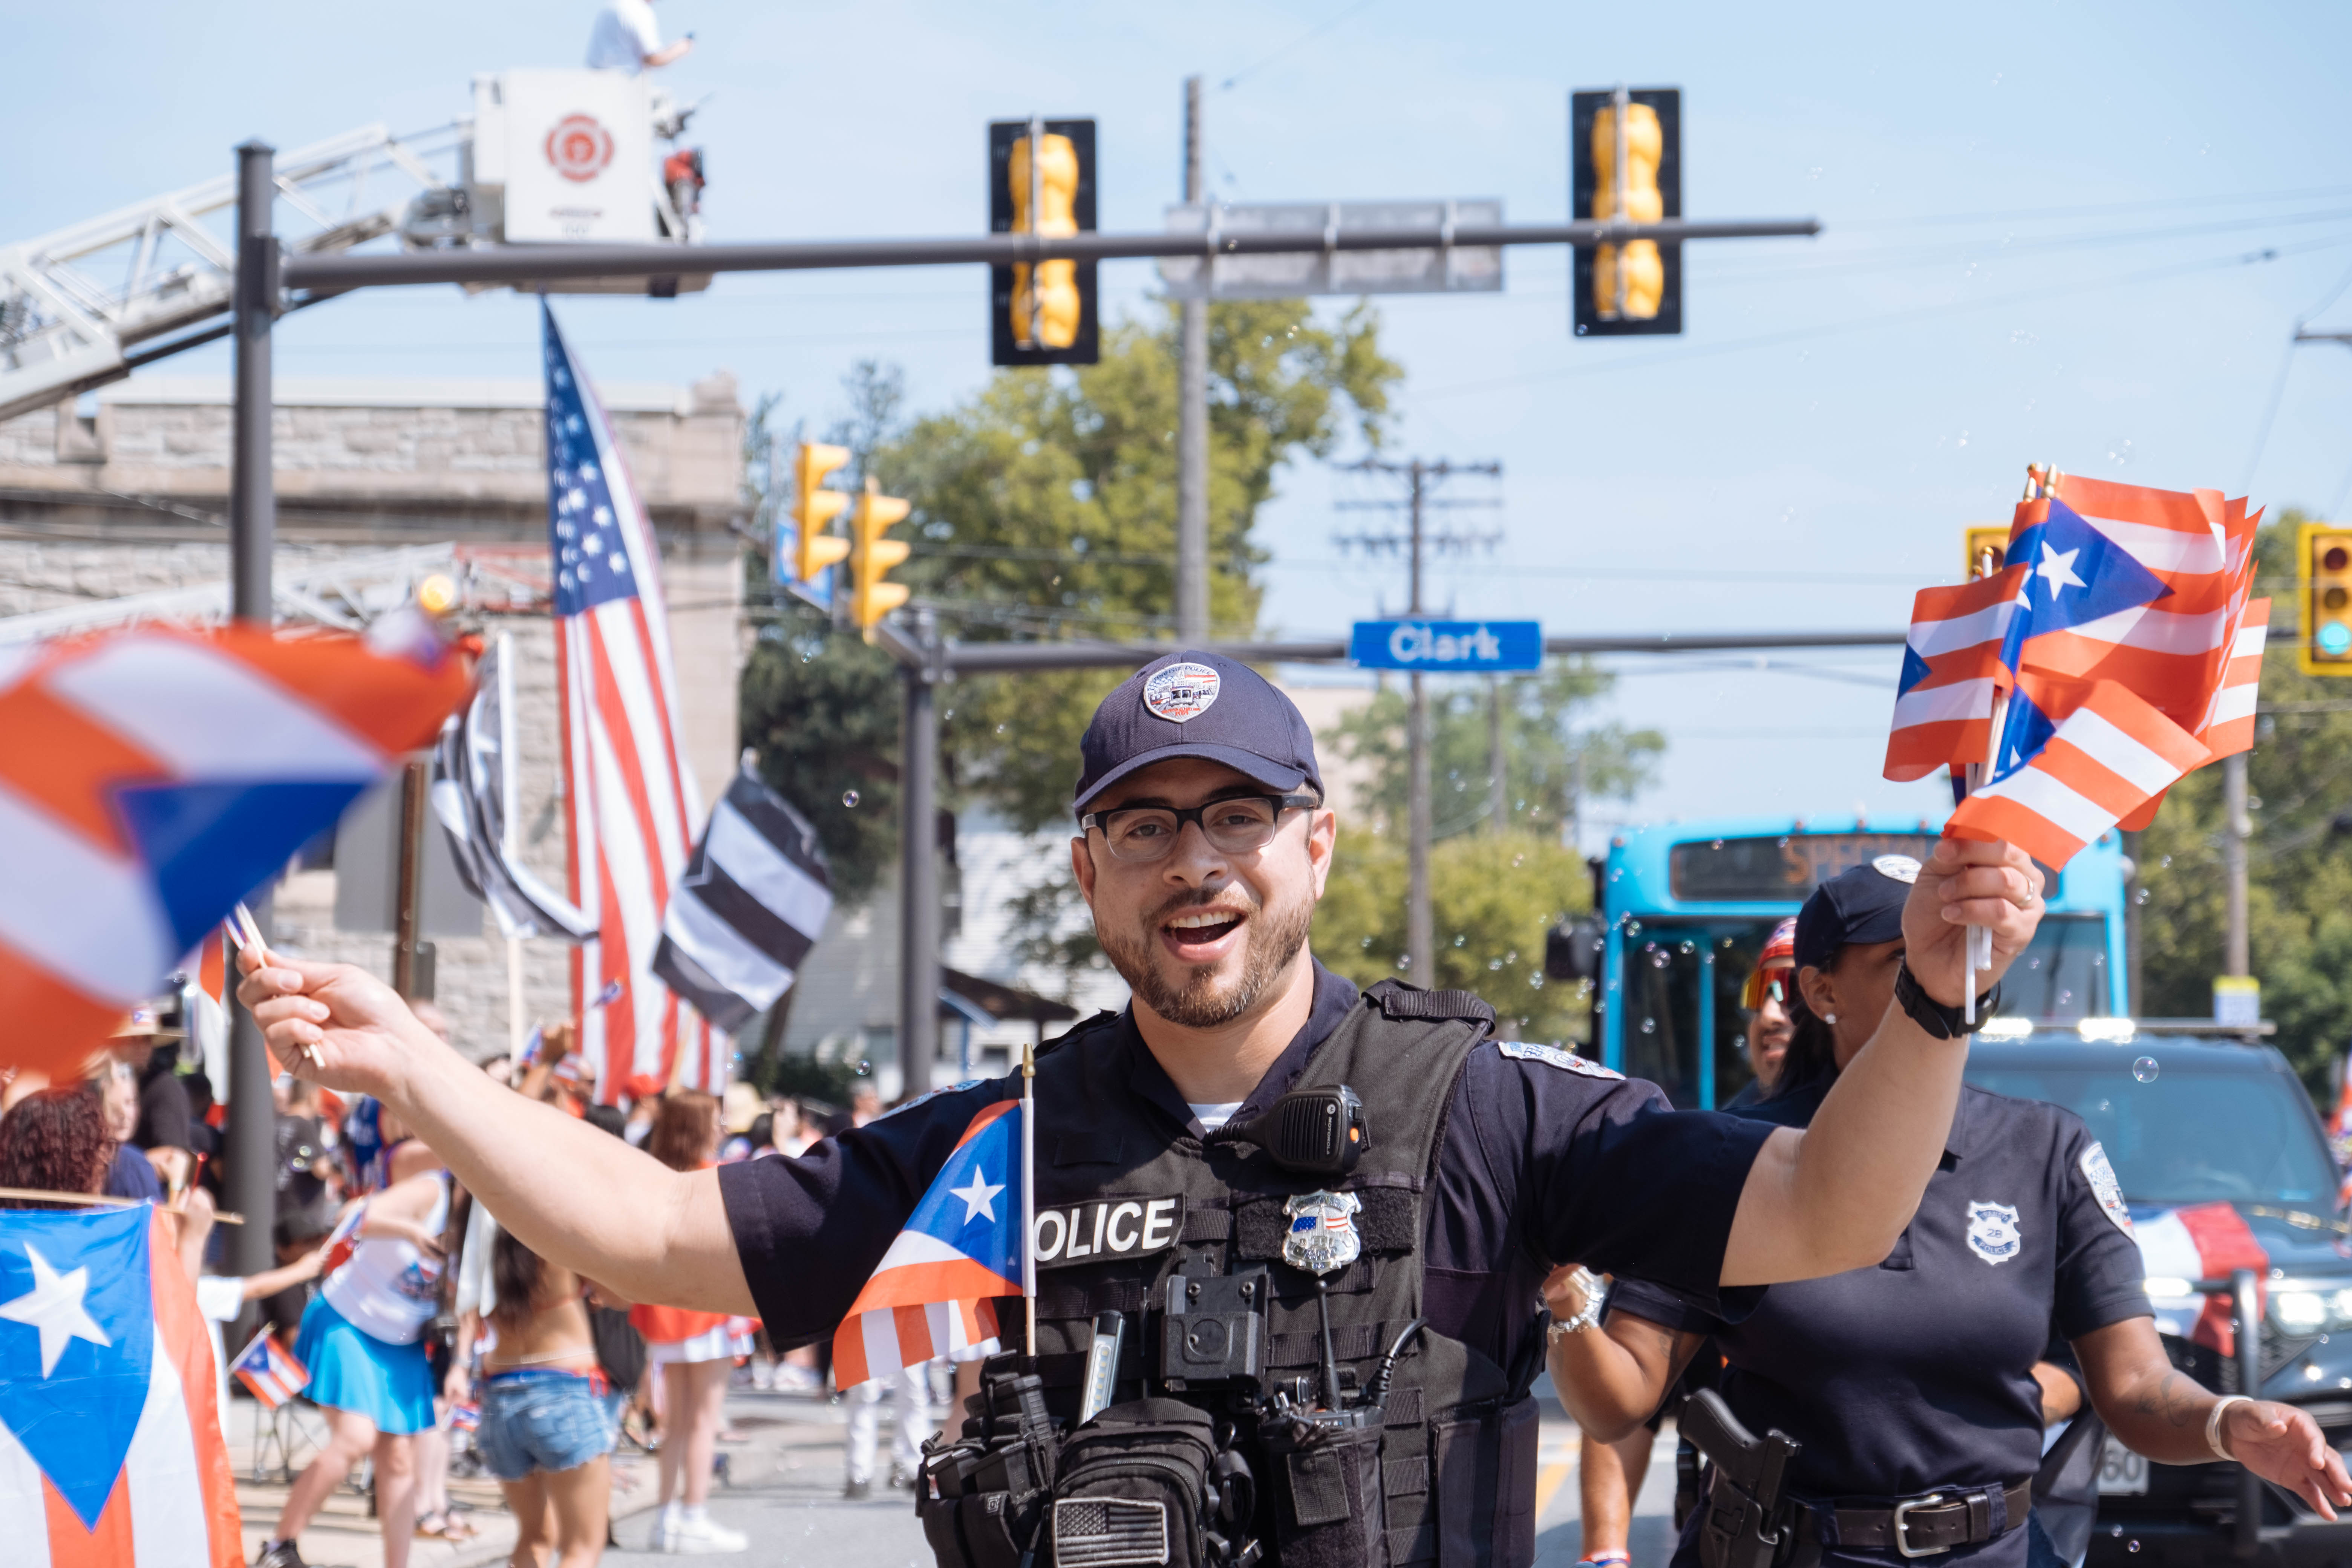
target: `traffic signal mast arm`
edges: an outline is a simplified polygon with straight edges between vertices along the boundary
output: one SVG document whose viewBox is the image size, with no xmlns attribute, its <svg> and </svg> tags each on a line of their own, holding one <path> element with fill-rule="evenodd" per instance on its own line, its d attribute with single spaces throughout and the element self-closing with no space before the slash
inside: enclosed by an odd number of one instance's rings
<svg viewBox="0 0 2352 1568">
<path fill-rule="evenodd" d="M 1040 235 L 1013 233 L 956 238 L 696 245 L 686 262 L 676 246 L 627 244 L 470 248 L 404 254 L 279 255 L 278 288 L 341 290 L 364 287 L 613 277 L 647 277 L 727 272 L 850 268 L 981 263 L 1010 267 L 1061 258 L 1098 260 L 1173 257 L 1554 245 L 1591 247 L 1606 243 L 1814 236 L 1822 229 L 1818 219 L 1635 222 L 1584 220 L 1548 225 L 1458 225 L 1398 228 L 1266 230 L 1251 232 Z"/>
</svg>

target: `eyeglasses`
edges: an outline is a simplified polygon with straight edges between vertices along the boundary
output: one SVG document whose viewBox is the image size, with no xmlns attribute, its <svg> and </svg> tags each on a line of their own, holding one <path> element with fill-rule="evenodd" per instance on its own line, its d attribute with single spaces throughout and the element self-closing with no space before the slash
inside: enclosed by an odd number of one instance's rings
<svg viewBox="0 0 2352 1568">
<path fill-rule="evenodd" d="M 1126 862 L 1152 862 L 1165 858 L 1174 848 L 1186 821 L 1197 824 L 1210 846 L 1223 852 L 1242 855 L 1262 847 L 1273 838 L 1283 809 L 1314 807 L 1319 801 L 1312 795 L 1225 797 L 1192 808 L 1134 807 L 1088 814 L 1080 818 L 1082 832 L 1100 828 L 1112 857 Z"/>
</svg>

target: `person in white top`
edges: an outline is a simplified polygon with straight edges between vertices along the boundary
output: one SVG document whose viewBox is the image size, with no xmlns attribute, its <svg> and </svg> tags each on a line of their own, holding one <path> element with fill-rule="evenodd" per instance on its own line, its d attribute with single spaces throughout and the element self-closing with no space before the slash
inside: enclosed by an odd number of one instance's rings
<svg viewBox="0 0 2352 1568">
<path fill-rule="evenodd" d="M 590 68 L 614 69 L 635 77 L 646 68 L 664 67 L 683 57 L 692 47 L 692 35 L 663 47 L 651 0 L 604 0 L 593 26 L 585 63 Z"/>
</svg>

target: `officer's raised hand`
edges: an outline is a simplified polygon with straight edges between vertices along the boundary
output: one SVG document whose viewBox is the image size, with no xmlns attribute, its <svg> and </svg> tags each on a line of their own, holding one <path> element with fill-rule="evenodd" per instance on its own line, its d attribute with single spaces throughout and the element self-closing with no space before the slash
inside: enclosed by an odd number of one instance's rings
<svg viewBox="0 0 2352 1568">
<path fill-rule="evenodd" d="M 2041 874 L 2024 851 L 2007 843 L 1942 837 L 1916 878 L 1903 914 L 1904 962 L 1926 994 L 1948 1007 L 1963 1007 L 1969 979 L 1964 975 L 1967 929 L 1973 924 L 1991 931 L 1992 963 L 1973 975 L 1976 992 L 1985 994 L 2032 941 L 2043 910 Z"/>
</svg>

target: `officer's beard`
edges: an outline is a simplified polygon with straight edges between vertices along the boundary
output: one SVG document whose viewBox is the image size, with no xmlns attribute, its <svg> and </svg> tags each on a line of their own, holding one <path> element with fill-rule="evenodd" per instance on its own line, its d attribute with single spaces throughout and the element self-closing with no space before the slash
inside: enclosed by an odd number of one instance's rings
<svg viewBox="0 0 2352 1568">
<path fill-rule="evenodd" d="M 1220 900 L 1220 896 L 1199 893 L 1181 895 L 1145 917 L 1134 936 L 1099 929 L 1097 936 L 1107 957 L 1140 1003 L 1160 1017 L 1179 1026 L 1205 1029 L 1223 1026 L 1250 1014 L 1305 946 L 1313 917 L 1313 900 L 1302 900 L 1296 908 L 1274 912 L 1244 885 L 1236 884 L 1230 889 L 1251 900 L 1239 974 L 1225 979 L 1221 967 L 1180 964 L 1162 952 L 1157 936 L 1163 922 L 1188 909 Z M 1181 972 L 1181 980 L 1171 980 L 1162 964 Z"/>
</svg>

